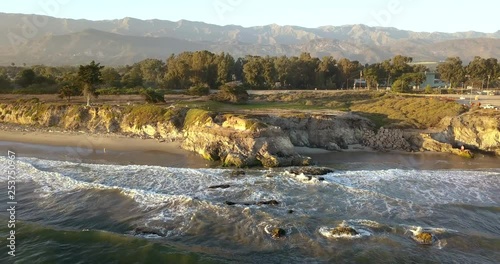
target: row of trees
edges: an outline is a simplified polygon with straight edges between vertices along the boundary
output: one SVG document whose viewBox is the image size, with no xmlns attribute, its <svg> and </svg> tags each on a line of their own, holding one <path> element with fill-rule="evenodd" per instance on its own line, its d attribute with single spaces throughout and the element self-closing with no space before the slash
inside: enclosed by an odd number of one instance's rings
<svg viewBox="0 0 500 264">
<path fill-rule="evenodd" d="M 321 59 L 313 57 L 308 53 L 290 57 L 251 56 L 235 59 L 227 53 L 216 54 L 206 51 L 186 52 L 171 56 L 165 61 L 154 59 L 147 59 L 130 66 L 116 67 L 103 67 L 93 62 L 88 65 L 77 67 L 52 67 L 40 65 L 31 67 L 0 67 L 0 90 L 4 92 L 19 91 L 29 93 L 53 93 L 59 91 L 65 95 L 80 94 L 85 88 L 82 70 L 99 68 L 94 78 L 98 81 L 94 86 L 111 90 L 115 93 L 137 93 L 144 87 L 156 89 L 188 89 L 192 87 L 205 87 L 215 89 L 229 82 L 240 81 L 250 88 L 259 89 L 311 89 L 315 88 L 326 89 L 342 89 L 353 88 L 362 79 L 368 88 L 380 86 L 392 86 L 396 91 L 403 92 L 409 90 L 411 86 L 423 83 L 426 77 L 424 73 L 429 70 L 424 65 L 412 64 L 412 58 L 399 55 L 379 63 L 364 64 L 344 58 L 338 60 L 328 55 Z M 497 59 L 476 57 L 465 67 L 459 57 L 453 57 L 440 64 L 437 69 L 441 79 L 456 87 L 482 83 L 487 86 L 499 80 L 500 74 L 500 65 Z"/>
<path fill-rule="evenodd" d="M 500 80 L 500 64 L 496 58 L 489 58 L 487 59 L 476 56 L 467 66 L 463 66 L 462 60 L 458 57 L 449 57 L 445 62 L 440 64 L 437 69 L 440 74 L 442 80 L 444 80 L 450 83 L 451 87 L 458 87 L 473 86 L 480 83 L 482 88 L 485 87 L 489 88 L 492 83 Z"/>
</svg>

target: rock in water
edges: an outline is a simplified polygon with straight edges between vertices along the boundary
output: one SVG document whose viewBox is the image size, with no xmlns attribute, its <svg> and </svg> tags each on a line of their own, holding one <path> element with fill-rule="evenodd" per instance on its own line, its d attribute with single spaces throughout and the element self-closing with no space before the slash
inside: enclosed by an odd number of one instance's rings
<svg viewBox="0 0 500 264">
<path fill-rule="evenodd" d="M 275 200 L 270 200 L 268 201 L 250 202 L 237 202 L 225 201 L 225 204 L 228 205 L 236 205 L 238 204 L 247 206 L 256 205 L 260 206 L 261 205 L 277 205 L 281 203 Z"/>
<path fill-rule="evenodd" d="M 243 176 L 247 174 L 246 173 L 244 170 L 233 170 L 230 175 L 233 177 Z"/>
<path fill-rule="evenodd" d="M 255 204 L 257 205 L 278 205 L 279 203 L 278 201 L 274 200 L 271 200 L 267 201 L 260 201 Z"/>
<path fill-rule="evenodd" d="M 331 230 L 332 235 L 339 236 L 354 236 L 359 235 L 359 234 L 354 228 L 347 226 L 340 226 Z"/>
<path fill-rule="evenodd" d="M 423 232 L 414 236 L 414 240 L 421 244 L 429 245 L 432 244 L 433 236 L 431 233 L 427 232 Z"/>
<path fill-rule="evenodd" d="M 284 229 L 280 228 L 273 228 L 270 233 L 271 233 L 272 238 L 276 238 L 275 239 L 284 237 L 285 235 L 286 237 L 286 231 Z"/>
<path fill-rule="evenodd" d="M 294 168 L 290 170 L 290 173 L 297 175 L 301 174 L 308 175 L 312 175 L 316 176 L 323 175 L 334 172 L 334 171 L 328 168 L 318 167 L 302 167 L 298 168 Z"/>
<path fill-rule="evenodd" d="M 433 242 L 433 238 L 434 238 L 432 233 L 424 231 L 421 230 L 424 230 L 420 227 L 418 227 L 414 230 L 408 230 L 413 233 L 412 239 L 414 239 L 417 243 L 425 245 L 431 245 Z"/>
<path fill-rule="evenodd" d="M 144 227 L 136 227 L 133 232 L 134 235 L 156 235 L 162 237 L 166 236 L 158 230 L 152 229 L 154 228 Z"/>
<path fill-rule="evenodd" d="M 208 187 L 210 189 L 225 189 L 230 188 L 230 185 L 226 184 L 222 184 L 224 185 L 216 185 Z"/>
</svg>

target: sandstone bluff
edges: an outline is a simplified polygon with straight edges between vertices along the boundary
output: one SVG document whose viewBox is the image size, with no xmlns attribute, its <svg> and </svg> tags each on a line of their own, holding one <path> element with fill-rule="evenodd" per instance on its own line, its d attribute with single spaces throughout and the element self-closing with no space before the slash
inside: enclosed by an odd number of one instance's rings
<svg viewBox="0 0 500 264">
<path fill-rule="evenodd" d="M 28 101 L 23 103 L 0 105 L 0 122 L 45 128 L 54 127 L 69 131 L 84 131 L 92 133 L 114 133 L 168 141 L 179 141 L 184 149 L 196 152 L 209 160 L 219 161 L 225 166 L 247 167 L 252 166 L 277 167 L 290 166 L 305 166 L 310 164 L 310 159 L 299 155 L 294 146 L 321 148 L 334 151 L 342 151 L 353 147 L 383 151 L 433 151 L 460 154 L 461 145 L 468 149 L 500 155 L 500 113 L 493 111 L 486 112 L 482 110 L 472 111 L 456 117 L 443 119 L 439 126 L 431 132 L 424 131 L 377 128 L 369 119 L 350 113 L 338 112 L 324 115 L 302 114 L 283 116 L 273 114 L 248 116 L 218 113 L 197 109 L 171 109 L 150 105 L 121 107 L 117 106 L 98 106 L 88 107 L 73 105 L 54 105 Z"/>
</svg>

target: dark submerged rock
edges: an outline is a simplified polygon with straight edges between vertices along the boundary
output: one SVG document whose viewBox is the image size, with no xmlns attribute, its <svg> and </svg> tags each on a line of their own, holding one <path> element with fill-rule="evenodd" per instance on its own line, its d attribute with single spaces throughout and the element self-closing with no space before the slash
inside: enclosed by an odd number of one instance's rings
<svg viewBox="0 0 500 264">
<path fill-rule="evenodd" d="M 278 205 L 279 203 L 278 201 L 274 200 L 271 200 L 267 201 L 260 201 L 255 204 L 257 205 Z"/>
<path fill-rule="evenodd" d="M 156 235 L 162 237 L 166 236 L 158 230 L 153 229 L 149 227 L 136 227 L 133 232 L 134 235 Z"/>
<path fill-rule="evenodd" d="M 238 203 L 238 202 L 225 201 L 225 204 L 230 206 L 239 204 L 247 206 L 256 205 L 277 205 L 281 203 L 275 200 L 270 200 L 268 201 L 250 202 L 242 202 Z"/>
<path fill-rule="evenodd" d="M 230 175 L 233 177 L 243 176 L 247 174 L 246 173 L 244 170 L 233 170 Z"/>
<path fill-rule="evenodd" d="M 281 238 L 286 236 L 286 231 L 284 229 L 280 228 L 274 228 L 271 230 L 271 234 L 272 238 Z"/>
<path fill-rule="evenodd" d="M 210 189 L 226 189 L 231 187 L 231 186 L 227 184 L 222 184 L 224 185 L 216 185 L 208 187 Z"/>
</svg>

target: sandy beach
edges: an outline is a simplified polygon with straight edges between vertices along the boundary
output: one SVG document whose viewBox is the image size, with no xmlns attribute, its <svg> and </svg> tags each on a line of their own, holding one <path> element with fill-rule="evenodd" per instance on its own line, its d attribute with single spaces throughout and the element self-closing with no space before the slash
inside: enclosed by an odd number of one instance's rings
<svg viewBox="0 0 500 264">
<path fill-rule="evenodd" d="M 128 137 L 124 135 L 112 134 L 93 134 L 81 132 L 69 132 L 50 130 L 45 131 L 21 126 L 6 126 L 4 125 L 0 131 L 0 145 L 5 151 L 10 150 L 15 151 L 19 157 L 29 157 L 97 163 L 102 163 L 148 165 L 200 168 L 214 165 L 204 160 L 196 154 L 180 148 L 180 143 L 176 142 L 162 142 L 152 139 L 145 139 Z"/>
</svg>

